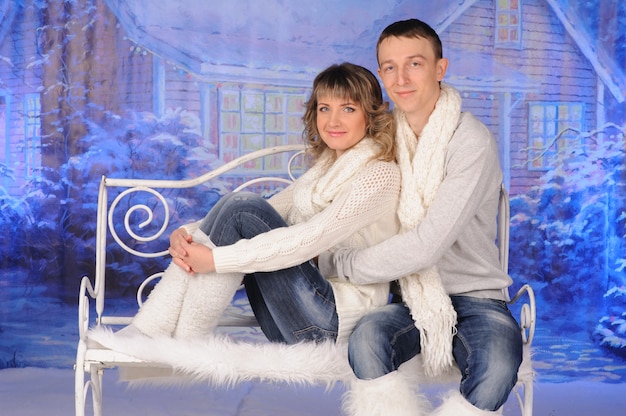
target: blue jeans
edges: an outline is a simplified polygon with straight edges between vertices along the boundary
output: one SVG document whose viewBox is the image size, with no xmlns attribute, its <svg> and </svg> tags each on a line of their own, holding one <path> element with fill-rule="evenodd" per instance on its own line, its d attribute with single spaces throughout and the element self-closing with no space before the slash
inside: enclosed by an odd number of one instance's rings
<svg viewBox="0 0 626 416">
<path fill-rule="evenodd" d="M 471 404 L 480 409 L 492 411 L 501 407 L 506 401 L 517 380 L 517 372 L 522 360 L 522 342 L 520 329 L 504 301 L 463 296 L 451 296 L 452 302 L 457 314 L 457 334 L 453 339 L 453 356 L 461 372 L 460 392 Z M 392 303 L 372 312 L 361 319 L 349 339 L 349 362 L 356 376 L 360 379 L 371 379 L 380 377 L 394 370 L 420 352 L 420 335 L 414 324 L 408 308 L 404 303 Z"/>
<path fill-rule="evenodd" d="M 244 277 L 244 284 L 252 309 L 263 332 L 270 341 L 292 344 L 302 341 L 336 340 L 338 328 L 338 320 L 332 287 L 311 262 L 308 261 L 300 265 L 272 272 L 260 272 L 249 274 Z M 230 193 L 221 198 L 202 221 L 200 227 L 216 246 L 230 245 L 242 239 L 249 239 L 273 229 L 288 226 L 283 219 L 266 200 L 255 194 L 247 192 Z"/>
</svg>

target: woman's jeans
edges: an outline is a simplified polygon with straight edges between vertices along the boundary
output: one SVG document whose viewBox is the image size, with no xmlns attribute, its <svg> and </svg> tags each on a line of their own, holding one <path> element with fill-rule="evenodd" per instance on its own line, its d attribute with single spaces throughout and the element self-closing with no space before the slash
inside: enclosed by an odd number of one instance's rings
<svg viewBox="0 0 626 416">
<path fill-rule="evenodd" d="M 452 302 L 457 314 L 457 333 L 453 340 L 453 356 L 461 372 L 460 393 L 474 406 L 484 410 L 496 410 L 503 405 L 517 381 L 517 372 L 522 360 L 522 342 L 520 329 L 504 301 L 463 296 L 451 296 Z M 359 379 L 371 379 L 380 377 L 394 370 L 420 352 L 420 334 L 416 328 L 407 306 L 403 303 L 392 303 L 376 310 L 361 318 L 349 340 L 349 360 L 355 374 Z"/>
<path fill-rule="evenodd" d="M 326 339 L 337 340 L 338 320 L 332 287 L 311 262 L 306 262 L 297 266 L 272 272 L 258 272 L 244 276 L 244 284 L 254 314 L 263 332 L 270 341 L 293 344 L 302 341 L 321 341 Z M 273 229 L 288 226 L 283 219 L 266 200 L 255 194 L 247 192 L 239 192 L 229 194 L 220 199 L 200 224 L 200 228 L 216 246 L 230 245 L 242 239 L 249 239 Z"/>
</svg>

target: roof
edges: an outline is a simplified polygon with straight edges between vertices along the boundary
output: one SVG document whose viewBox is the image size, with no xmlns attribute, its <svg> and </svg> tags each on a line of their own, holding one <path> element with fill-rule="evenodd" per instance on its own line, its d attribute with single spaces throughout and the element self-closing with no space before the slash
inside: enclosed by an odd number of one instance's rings
<svg viewBox="0 0 626 416">
<path fill-rule="evenodd" d="M 126 31 L 129 38 L 161 57 L 174 61 L 180 66 L 194 73 L 222 80 L 231 78 L 241 80 L 241 74 L 245 73 L 248 80 L 256 78 L 265 82 L 274 78 L 300 80 L 308 86 L 319 70 L 333 63 L 349 61 L 366 66 L 373 63 L 371 47 L 376 38 L 363 42 L 355 42 L 363 36 L 363 22 L 372 22 L 384 14 L 389 5 L 378 2 L 360 10 L 350 1 L 319 0 L 312 2 L 273 0 L 258 1 L 252 0 L 234 0 L 227 2 L 207 2 L 200 0 L 165 1 L 160 0 L 106 0 Z"/>
<path fill-rule="evenodd" d="M 598 76 L 619 103 L 623 103 L 626 98 L 626 79 L 625 68 L 620 68 L 615 61 L 609 54 L 598 36 L 592 32 L 588 26 L 584 24 L 568 0 L 545 0 L 556 14 L 568 33 L 574 40 L 584 55 L 590 62 Z"/>
<path fill-rule="evenodd" d="M 210 80 L 222 81 L 243 79 L 268 83 L 275 82 L 308 85 L 319 70 L 333 63 L 349 61 L 375 70 L 375 43 L 380 32 L 389 22 L 415 15 L 430 24 L 439 32 L 443 31 L 478 0 L 446 0 L 417 2 L 409 0 L 376 1 L 363 8 L 360 0 L 337 2 L 333 0 L 300 1 L 278 0 L 233 0 L 226 2 L 207 2 L 200 0 L 165 1 L 161 0 L 106 0 L 131 39 L 160 57 L 173 61 L 176 65 Z M 609 91 L 621 103 L 626 95 L 626 83 L 624 69 L 618 66 L 599 42 L 592 42 L 593 37 L 578 18 L 567 0 L 545 0 L 592 66 Z M 454 84 L 492 86 L 495 90 L 505 86 L 514 91 L 524 91 L 537 83 L 523 73 L 496 61 L 491 54 L 472 53 L 472 59 L 467 59 L 468 51 L 462 51 L 463 65 L 450 65 L 448 81 Z M 492 68 L 492 72 L 486 73 L 483 68 Z"/>
</svg>

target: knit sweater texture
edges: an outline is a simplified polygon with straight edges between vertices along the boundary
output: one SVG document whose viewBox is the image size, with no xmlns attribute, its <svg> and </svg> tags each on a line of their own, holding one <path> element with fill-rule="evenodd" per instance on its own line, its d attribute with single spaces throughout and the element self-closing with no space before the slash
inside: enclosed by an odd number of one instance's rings
<svg viewBox="0 0 626 416">
<path fill-rule="evenodd" d="M 449 295 L 461 295 L 504 300 L 503 290 L 511 284 L 511 278 L 500 270 L 498 250 L 496 244 L 496 220 L 502 177 L 496 143 L 486 126 L 469 113 L 462 113 L 459 123 L 447 147 L 444 165 L 444 177 L 423 219 L 415 228 L 395 236 L 377 245 L 363 249 L 345 248 L 320 256 L 319 265 L 322 272 L 335 271 L 339 278 L 358 284 L 369 284 L 392 281 L 421 271 L 434 265 L 438 268 L 444 288 Z"/>
<path fill-rule="evenodd" d="M 370 160 L 336 190 L 325 207 L 296 199 L 304 194 L 295 191 L 299 181 L 307 181 L 307 172 L 293 184 L 271 198 L 269 202 L 286 221 L 289 227 L 275 229 L 250 239 L 244 239 L 232 245 L 217 247 L 213 250 L 216 269 L 218 273 L 237 272 L 248 273 L 280 270 L 306 262 L 323 252 L 332 252 L 340 248 L 365 248 L 386 240 L 397 233 L 400 227 L 396 214 L 400 185 L 400 173 L 396 163 Z M 345 341 L 360 318 L 368 312 L 388 302 L 389 290 L 388 282 L 360 285 L 338 278 L 335 270 L 323 274 L 332 284 L 339 321 L 338 343 Z M 341 176 L 341 172 L 328 170 L 323 176 Z M 351 164 L 344 164 L 345 169 L 355 169 Z M 329 186 L 336 186 L 331 177 Z M 343 165 L 336 162 L 333 168 Z M 303 206 L 314 207 L 305 210 Z M 350 156 L 348 151 L 344 156 Z"/>
</svg>

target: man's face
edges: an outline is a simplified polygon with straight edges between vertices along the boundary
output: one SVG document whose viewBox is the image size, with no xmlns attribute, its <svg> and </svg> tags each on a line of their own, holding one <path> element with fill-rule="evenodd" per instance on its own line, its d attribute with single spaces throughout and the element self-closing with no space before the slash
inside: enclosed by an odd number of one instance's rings
<svg viewBox="0 0 626 416">
<path fill-rule="evenodd" d="M 430 114 L 433 110 L 440 91 L 439 83 L 444 77 L 448 62 L 446 58 L 436 59 L 434 50 L 430 42 L 424 38 L 390 37 L 381 42 L 378 49 L 378 56 L 379 66 L 378 73 L 390 99 L 409 116 L 413 114 Z"/>
</svg>

